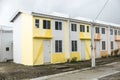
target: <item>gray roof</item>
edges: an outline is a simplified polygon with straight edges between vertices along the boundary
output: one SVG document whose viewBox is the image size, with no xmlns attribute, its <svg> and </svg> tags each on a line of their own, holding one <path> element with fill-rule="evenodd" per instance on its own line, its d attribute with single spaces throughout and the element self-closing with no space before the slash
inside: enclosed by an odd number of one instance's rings
<svg viewBox="0 0 120 80">
<path fill-rule="evenodd" d="M 24 13 L 28 13 L 34 16 L 38 16 L 41 17 L 54 19 L 61 20 L 66 20 L 64 21 L 70 20 L 71 22 L 75 22 L 79 23 L 80 22 L 89 24 L 94 23 L 94 24 L 99 25 L 109 26 L 116 27 L 120 27 L 120 25 L 118 24 L 111 23 L 107 22 L 99 21 L 95 21 L 93 22 L 93 20 L 85 18 L 78 17 L 76 18 L 64 17 L 60 15 L 56 15 L 52 14 L 54 15 L 48 14 L 46 14 L 34 12 L 26 12 Z M 15 21 L 17 17 L 19 17 L 20 14 L 25 12 L 19 11 L 11 18 L 10 22 L 14 22 Z"/>
</svg>

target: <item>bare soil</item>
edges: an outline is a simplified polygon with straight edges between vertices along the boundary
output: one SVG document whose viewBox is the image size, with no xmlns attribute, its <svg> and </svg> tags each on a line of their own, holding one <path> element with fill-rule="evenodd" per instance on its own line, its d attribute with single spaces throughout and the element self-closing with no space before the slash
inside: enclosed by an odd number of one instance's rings
<svg viewBox="0 0 120 80">
<path fill-rule="evenodd" d="M 70 63 L 54 64 L 43 65 L 39 66 L 26 66 L 18 64 L 16 64 L 12 62 L 0 63 L 0 80 L 16 80 L 25 79 L 29 79 L 38 77 L 42 76 L 55 74 L 64 72 L 71 71 L 79 69 L 86 68 L 91 66 L 91 60 L 87 60 L 89 61 L 82 61 Z M 97 67 L 99 65 L 107 64 L 108 63 L 116 62 L 120 60 L 120 56 L 116 56 L 118 57 L 111 57 L 96 59 L 96 63 Z"/>
</svg>

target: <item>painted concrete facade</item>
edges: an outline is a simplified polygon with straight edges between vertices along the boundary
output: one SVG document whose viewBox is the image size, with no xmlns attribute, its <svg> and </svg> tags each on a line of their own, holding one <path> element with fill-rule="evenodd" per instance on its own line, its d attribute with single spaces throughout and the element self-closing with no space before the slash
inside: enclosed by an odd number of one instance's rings
<svg viewBox="0 0 120 80">
<path fill-rule="evenodd" d="M 34 65 L 39 65 L 51 63 L 54 64 L 58 63 L 62 63 L 76 59 L 77 61 L 84 60 L 89 60 L 91 57 L 91 22 L 68 18 L 57 16 L 43 14 L 37 13 L 27 13 L 19 12 L 11 21 L 12 23 L 13 21 L 15 25 L 14 28 L 14 32 L 13 36 L 14 44 L 14 62 L 16 63 L 33 66 Z M 99 25 L 94 25 L 100 29 L 98 34 L 95 34 L 95 48 L 96 58 L 98 58 L 102 56 L 108 56 L 112 50 L 110 52 L 110 46 L 109 48 L 110 42 L 110 41 L 114 41 L 114 43 L 118 43 L 119 39 L 118 40 L 119 36 L 116 37 L 108 34 L 110 34 L 110 26 L 106 26 L 106 25 L 101 24 Z M 103 50 L 101 46 L 102 46 L 104 40 L 105 42 L 105 49 Z M 105 34 L 102 34 L 102 28 L 106 29 L 105 30 Z M 73 30 L 72 24 L 76 25 L 76 28 L 74 29 Z M 56 29 L 56 25 L 61 28 L 57 29 Z M 118 49 L 118 45 L 116 44 L 116 49 Z M 110 40 L 110 37 L 115 38 Z M 46 27 L 48 28 L 43 28 Z"/>
<path fill-rule="evenodd" d="M 108 56 L 112 54 L 114 54 L 115 49 L 116 50 L 119 50 L 120 48 L 119 49 L 120 44 L 118 43 L 120 42 L 119 39 L 120 41 L 119 36 L 120 34 L 118 34 L 120 30 L 118 30 L 120 29 L 115 27 L 115 26 L 106 25 L 102 24 L 97 25 L 99 24 L 96 24 L 95 29 L 95 38 L 94 36 L 95 44 L 94 42 L 95 48 L 94 47 L 96 58 L 100 58 L 102 56 Z M 105 48 L 103 51 L 102 46 L 102 42 L 105 41 Z M 105 28 L 105 32 L 103 35 L 102 31 L 102 28 Z M 99 33 L 96 32 L 96 27 L 99 28 Z M 116 34 L 115 35 L 115 30 L 117 30 Z"/>
</svg>

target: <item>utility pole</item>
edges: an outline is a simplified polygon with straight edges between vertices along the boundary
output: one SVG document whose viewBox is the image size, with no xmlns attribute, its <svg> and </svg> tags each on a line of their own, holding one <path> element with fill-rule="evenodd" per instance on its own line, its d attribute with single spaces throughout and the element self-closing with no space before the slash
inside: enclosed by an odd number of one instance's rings
<svg viewBox="0 0 120 80">
<path fill-rule="evenodd" d="M 95 62 L 95 58 L 94 45 L 94 23 L 91 23 L 91 58 L 92 56 L 91 63 L 92 63 L 91 66 L 93 69 L 96 65 Z"/>
<path fill-rule="evenodd" d="M 91 67 L 94 68 L 95 68 L 96 65 L 95 58 L 94 45 L 94 38 L 95 30 L 94 32 L 95 28 L 94 29 L 95 25 L 95 19 L 96 21 L 106 6 L 109 1 L 110 0 L 106 0 L 105 4 L 104 5 L 98 14 L 93 21 L 92 23 L 91 21 L 91 57 L 92 55 L 91 63 Z"/>
</svg>

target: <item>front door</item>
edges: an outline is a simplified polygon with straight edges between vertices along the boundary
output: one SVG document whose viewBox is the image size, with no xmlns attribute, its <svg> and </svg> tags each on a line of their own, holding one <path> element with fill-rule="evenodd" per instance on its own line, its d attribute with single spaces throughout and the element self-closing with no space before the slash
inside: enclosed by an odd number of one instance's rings
<svg viewBox="0 0 120 80">
<path fill-rule="evenodd" d="M 50 47 L 50 40 L 44 40 L 44 63 L 50 63 L 51 62 L 51 58 Z"/>
<path fill-rule="evenodd" d="M 95 49 L 96 57 L 96 58 L 100 58 L 100 41 L 96 41 L 96 49 L 95 47 L 96 51 Z"/>
<path fill-rule="evenodd" d="M 86 59 L 85 46 L 85 41 L 81 41 L 81 60 L 85 60 Z"/>
</svg>

